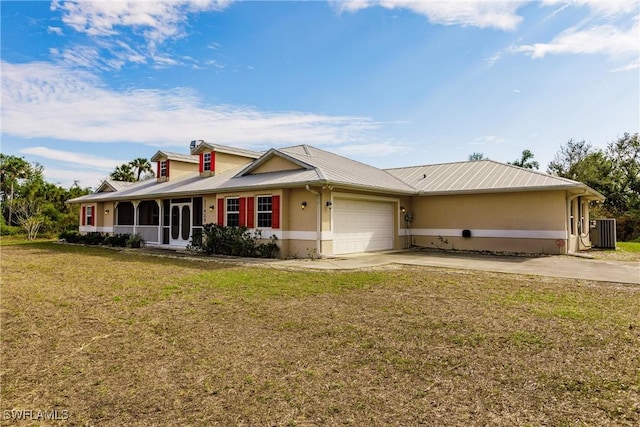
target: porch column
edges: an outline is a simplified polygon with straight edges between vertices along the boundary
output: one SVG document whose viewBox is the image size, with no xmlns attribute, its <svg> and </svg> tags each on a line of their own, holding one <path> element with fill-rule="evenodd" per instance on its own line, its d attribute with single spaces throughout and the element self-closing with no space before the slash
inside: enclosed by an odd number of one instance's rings
<svg viewBox="0 0 640 427">
<path fill-rule="evenodd" d="M 162 208 L 163 204 L 161 199 L 156 199 L 155 201 L 158 207 L 159 215 L 158 221 L 159 221 L 158 227 L 157 229 L 158 241 L 157 239 L 158 245 L 162 244 L 163 240 L 162 239 L 162 229 L 163 231 L 162 224 L 163 215 Z"/>
<path fill-rule="evenodd" d="M 132 202 L 134 209 L 134 217 L 133 232 L 134 236 L 137 232 L 138 220 L 138 208 L 140 201 L 138 200 L 136 201 L 132 201 Z"/>
<path fill-rule="evenodd" d="M 116 201 L 114 203 L 114 217 L 113 221 L 114 225 L 114 233 L 115 231 L 115 227 L 119 225 L 118 220 L 118 206 L 120 202 Z"/>
</svg>

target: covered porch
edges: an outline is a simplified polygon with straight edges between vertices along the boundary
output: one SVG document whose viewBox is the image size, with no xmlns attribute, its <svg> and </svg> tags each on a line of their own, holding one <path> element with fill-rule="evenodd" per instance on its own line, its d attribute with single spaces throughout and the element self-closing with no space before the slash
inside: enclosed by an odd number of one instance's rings
<svg viewBox="0 0 640 427">
<path fill-rule="evenodd" d="M 192 239 L 202 234 L 203 204 L 202 196 L 191 198 L 144 200 L 116 202 L 113 229 L 115 234 L 140 234 L 148 245 L 160 245 L 186 247 Z"/>
</svg>

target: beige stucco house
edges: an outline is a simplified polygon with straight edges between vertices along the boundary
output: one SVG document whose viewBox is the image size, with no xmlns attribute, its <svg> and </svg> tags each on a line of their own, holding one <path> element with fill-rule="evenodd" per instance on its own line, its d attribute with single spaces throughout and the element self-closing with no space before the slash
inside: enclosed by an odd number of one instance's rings
<svg viewBox="0 0 640 427">
<path fill-rule="evenodd" d="M 502 252 L 564 254 L 590 248 L 589 203 L 605 199 L 601 194 L 581 183 L 489 160 L 420 166 L 384 170 L 306 145 L 257 152 L 199 141 L 192 143 L 190 155 L 159 151 L 150 159 L 157 164 L 156 178 L 134 183 L 105 181 L 94 193 L 68 201 L 81 205 L 80 232 L 140 233 L 148 244 L 163 247 L 184 247 L 202 231 L 203 224 L 213 223 L 261 230 L 264 237 L 276 235 L 283 256 L 307 257 L 310 252 L 331 255 L 416 247 Z"/>
</svg>

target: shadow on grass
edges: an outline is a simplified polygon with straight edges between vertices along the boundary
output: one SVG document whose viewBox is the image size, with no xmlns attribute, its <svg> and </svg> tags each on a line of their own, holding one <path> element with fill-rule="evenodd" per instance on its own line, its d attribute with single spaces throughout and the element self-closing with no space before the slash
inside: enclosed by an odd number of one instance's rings
<svg viewBox="0 0 640 427">
<path fill-rule="evenodd" d="M 142 261 L 151 264 L 185 266 L 197 263 L 199 268 L 206 270 L 214 270 L 238 267 L 230 263 L 197 254 L 180 256 L 168 249 L 165 254 L 160 250 L 150 252 L 146 252 L 142 249 L 110 248 L 106 247 L 59 243 L 55 241 L 20 241 L 2 245 L 3 251 L 9 248 L 21 250 L 39 251 L 40 255 L 53 254 L 73 254 L 106 258 L 121 262 L 138 262 Z"/>
</svg>

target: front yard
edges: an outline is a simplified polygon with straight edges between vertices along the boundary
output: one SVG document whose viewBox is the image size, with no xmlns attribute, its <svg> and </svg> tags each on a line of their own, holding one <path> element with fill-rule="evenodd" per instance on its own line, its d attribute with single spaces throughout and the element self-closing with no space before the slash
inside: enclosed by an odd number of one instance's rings
<svg viewBox="0 0 640 427">
<path fill-rule="evenodd" d="M 142 426 L 159 425 L 499 425 L 636 425 L 640 423 L 640 287 L 562 279 L 413 267 L 344 272 L 285 271 L 259 265 L 237 266 L 206 260 L 173 259 L 98 248 L 35 243 L 1 247 L 1 409 L 4 423 L 11 424 L 10 411 L 67 411 L 68 417 L 52 425 Z"/>
</svg>

